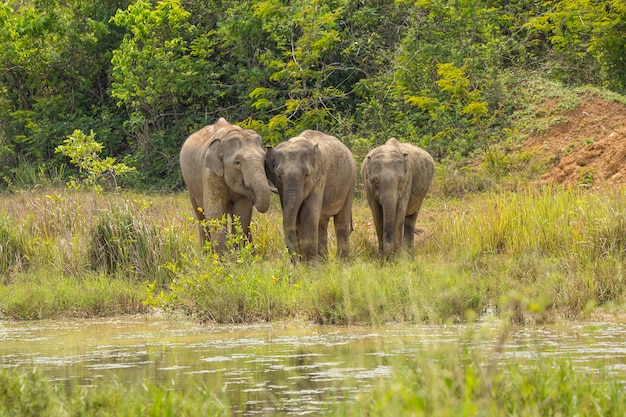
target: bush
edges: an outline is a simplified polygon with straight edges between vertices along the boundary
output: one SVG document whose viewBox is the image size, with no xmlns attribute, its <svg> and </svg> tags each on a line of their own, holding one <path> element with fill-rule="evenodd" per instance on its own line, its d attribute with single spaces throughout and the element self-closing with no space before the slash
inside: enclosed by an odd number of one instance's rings
<svg viewBox="0 0 626 417">
<path fill-rule="evenodd" d="M 179 237 L 171 233 L 165 233 L 155 225 L 149 226 L 145 224 L 132 213 L 129 208 L 101 212 L 90 235 L 89 257 L 92 269 L 101 269 L 108 273 L 125 272 L 141 280 L 156 280 L 163 284 L 169 282 L 173 275 L 171 268 L 164 267 L 181 258 L 183 251 Z"/>
</svg>

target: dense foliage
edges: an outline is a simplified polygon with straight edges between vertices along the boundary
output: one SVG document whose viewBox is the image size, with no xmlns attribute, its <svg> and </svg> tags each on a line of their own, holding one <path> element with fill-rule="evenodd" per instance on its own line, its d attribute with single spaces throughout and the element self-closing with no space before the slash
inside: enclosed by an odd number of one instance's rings
<svg viewBox="0 0 626 417">
<path fill-rule="evenodd" d="M 221 116 L 259 131 L 268 143 L 276 143 L 306 128 L 316 128 L 337 135 L 351 147 L 357 158 L 392 135 L 423 146 L 437 158 L 468 155 L 505 136 L 511 113 L 517 105 L 515 92 L 530 75 L 576 84 L 591 84 L 626 93 L 626 4 L 621 0 L 519 0 L 503 2 L 496 0 L 305 0 L 296 2 L 273 0 L 142 0 L 70 1 L 42 0 L 7 0 L 0 5 L 0 169 L 3 188 L 23 181 L 24 167 L 36 167 L 35 172 L 54 176 L 67 174 L 67 159 L 54 150 L 77 130 L 94 133 L 109 155 L 137 169 L 129 177 L 130 185 L 154 188 L 175 188 L 181 185 L 176 156 L 186 135 Z"/>
</svg>

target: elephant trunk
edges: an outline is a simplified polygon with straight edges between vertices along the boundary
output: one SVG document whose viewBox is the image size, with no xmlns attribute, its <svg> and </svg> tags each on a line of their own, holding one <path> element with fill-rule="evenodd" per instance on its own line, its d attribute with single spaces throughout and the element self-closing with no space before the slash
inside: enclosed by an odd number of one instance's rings
<svg viewBox="0 0 626 417">
<path fill-rule="evenodd" d="M 398 199 L 397 194 L 394 189 L 394 192 L 390 192 L 382 199 L 383 225 L 383 234 L 382 251 L 384 256 L 389 256 L 395 249 L 395 241 L 398 239 L 396 227 L 397 221 L 396 217 L 397 213 L 397 201 Z"/>
<path fill-rule="evenodd" d="M 246 185 L 250 193 L 250 197 L 254 205 L 259 212 L 262 213 L 266 212 L 269 208 L 270 204 L 270 192 L 271 194 L 269 183 L 266 176 L 264 167 L 262 161 L 259 166 L 255 166 L 248 169 L 244 174 L 244 176 L 247 180 Z"/>
<path fill-rule="evenodd" d="M 300 186 L 289 186 L 284 190 L 283 207 L 283 228 L 286 244 L 290 254 L 294 255 L 298 253 L 297 233 L 296 226 L 298 215 L 303 199 L 303 192 Z"/>
</svg>

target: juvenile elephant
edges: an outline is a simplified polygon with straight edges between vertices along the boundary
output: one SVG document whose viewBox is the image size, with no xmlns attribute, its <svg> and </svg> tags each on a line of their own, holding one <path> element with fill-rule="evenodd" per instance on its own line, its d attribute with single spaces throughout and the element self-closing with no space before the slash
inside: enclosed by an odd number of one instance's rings
<svg viewBox="0 0 626 417">
<path fill-rule="evenodd" d="M 244 233 L 248 241 L 252 240 L 249 227 L 254 205 L 259 212 L 266 212 L 270 204 L 270 188 L 264 167 L 265 152 L 262 147 L 262 139 L 255 131 L 232 125 L 222 117 L 214 124 L 206 126 L 188 137 L 182 147 L 180 154 L 180 164 L 184 181 L 187 187 L 194 212 L 199 222 L 200 244 L 204 245 L 205 241 L 213 241 L 215 250 L 220 254 L 225 248 L 226 228 L 211 233 L 203 224 L 205 220 L 223 219 L 224 215 L 238 216 Z"/>
<path fill-rule="evenodd" d="M 429 188 L 434 174 L 434 162 L 431 156 L 424 150 L 414 145 L 399 142 L 396 138 L 391 138 L 384 144 L 370 151 L 364 159 L 361 169 L 361 175 L 369 205 L 372 212 L 379 244 L 379 251 L 385 258 L 399 249 L 403 242 L 411 249 L 413 243 L 415 226 L 418 213 Z"/>
<path fill-rule="evenodd" d="M 283 229 L 287 247 L 294 260 L 299 256 L 304 262 L 327 254 L 327 230 L 330 217 L 332 216 L 337 238 L 337 256 L 344 257 L 349 254 L 349 236 L 352 230 L 352 217 L 351 212 L 356 180 L 356 163 L 349 149 L 335 137 L 313 130 L 306 130 L 296 137 L 279 144 L 274 148 L 268 147 L 266 158 L 266 170 L 269 180 L 275 184 L 278 190 L 283 212 Z"/>
</svg>

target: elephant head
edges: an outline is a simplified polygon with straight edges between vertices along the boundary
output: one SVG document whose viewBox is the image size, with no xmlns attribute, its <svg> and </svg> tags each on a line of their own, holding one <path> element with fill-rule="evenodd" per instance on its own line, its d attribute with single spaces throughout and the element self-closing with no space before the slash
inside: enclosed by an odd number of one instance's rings
<svg viewBox="0 0 626 417">
<path fill-rule="evenodd" d="M 297 226 L 303 201 L 310 196 L 325 173 L 325 164 L 320 152 L 319 146 L 301 138 L 295 138 L 279 144 L 274 148 L 268 146 L 265 165 L 268 179 L 275 185 L 279 193 L 283 214 L 283 228 L 286 242 L 289 252 L 293 255 L 300 253 L 298 245 Z"/>
<path fill-rule="evenodd" d="M 262 141 L 260 136 L 255 132 L 249 129 L 236 129 L 234 130 L 218 130 L 206 150 L 204 158 L 206 167 L 219 177 L 223 178 L 224 182 L 233 193 L 247 196 L 259 212 L 263 213 L 269 209 L 270 201 L 270 189 L 265 172 L 264 165 L 265 153 L 262 148 Z"/>
</svg>

